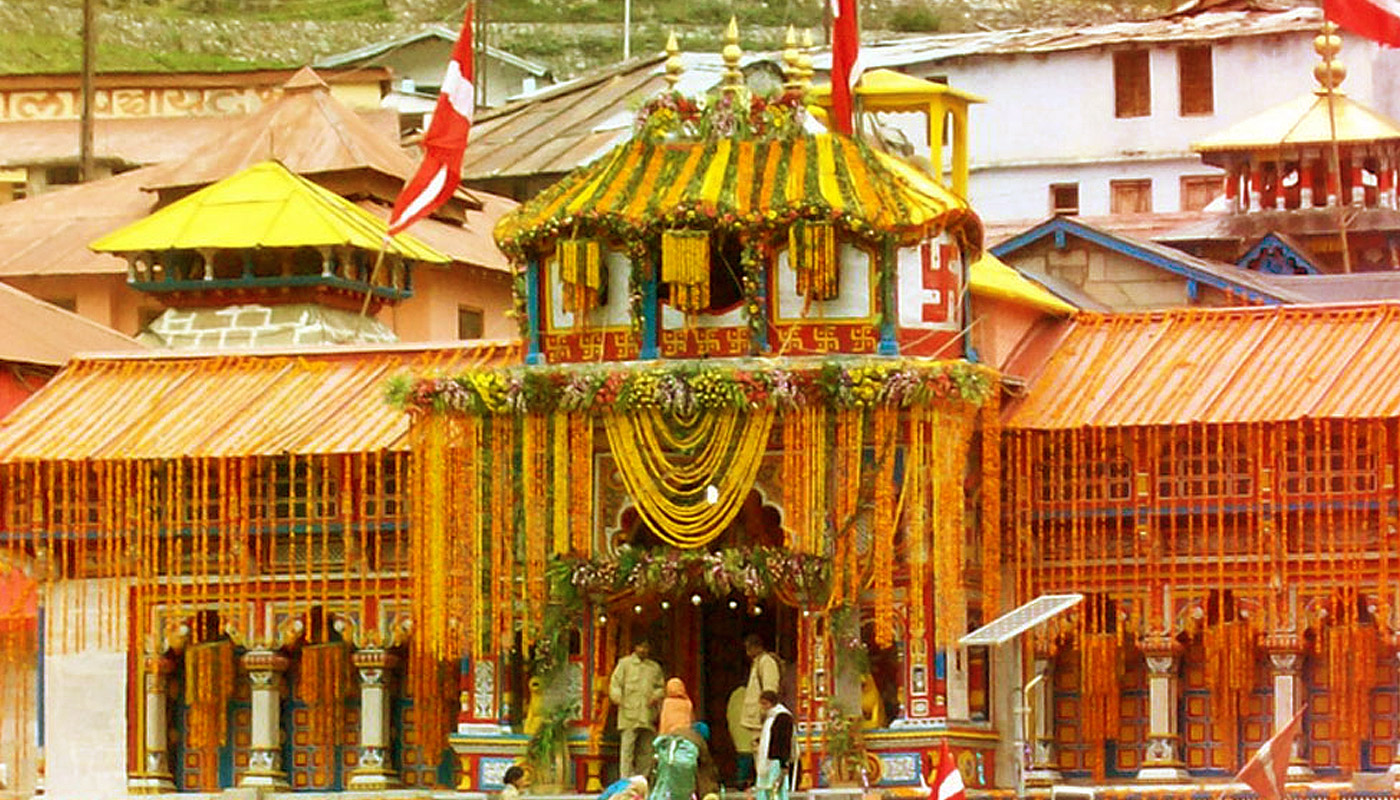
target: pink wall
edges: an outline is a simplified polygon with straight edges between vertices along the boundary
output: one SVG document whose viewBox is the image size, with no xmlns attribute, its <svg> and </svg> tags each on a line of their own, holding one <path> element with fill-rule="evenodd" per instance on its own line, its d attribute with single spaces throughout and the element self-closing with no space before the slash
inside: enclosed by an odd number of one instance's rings
<svg viewBox="0 0 1400 800">
<path fill-rule="evenodd" d="M 458 309 L 461 305 L 484 311 L 484 337 L 490 339 L 511 339 L 519 337 L 515 320 L 505 315 L 511 308 L 511 280 L 508 274 L 484 270 L 473 267 L 454 266 L 445 268 L 431 267 L 421 268 L 414 273 L 414 296 L 395 309 L 383 311 L 379 318 L 394 329 L 402 342 L 449 341 L 458 339 Z"/>
</svg>

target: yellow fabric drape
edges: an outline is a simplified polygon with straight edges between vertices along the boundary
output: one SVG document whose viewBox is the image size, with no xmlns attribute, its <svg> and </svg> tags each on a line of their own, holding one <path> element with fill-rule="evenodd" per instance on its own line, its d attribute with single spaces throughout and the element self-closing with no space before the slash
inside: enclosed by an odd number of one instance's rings
<svg viewBox="0 0 1400 800">
<path fill-rule="evenodd" d="M 679 430 L 668 430 L 667 420 L 660 414 L 614 414 L 604 416 L 605 431 L 624 483 L 641 516 L 659 537 L 678 548 L 698 548 L 720 535 L 737 514 L 754 483 L 775 417 L 772 409 L 762 408 L 743 413 L 733 410 L 721 410 L 698 415 L 690 426 L 678 425 Z M 702 441 L 694 432 L 694 427 L 710 427 L 710 435 L 699 452 L 692 456 L 678 455 L 676 445 Z"/>
</svg>

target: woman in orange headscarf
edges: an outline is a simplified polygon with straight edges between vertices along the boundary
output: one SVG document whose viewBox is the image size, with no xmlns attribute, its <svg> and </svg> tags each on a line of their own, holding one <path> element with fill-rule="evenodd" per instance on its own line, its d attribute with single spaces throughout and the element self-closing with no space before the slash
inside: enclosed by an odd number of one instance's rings
<svg viewBox="0 0 1400 800">
<path fill-rule="evenodd" d="M 658 729 L 659 734 L 664 735 L 687 729 L 693 724 L 693 705 L 687 694 L 685 685 L 680 678 L 673 677 L 666 682 L 665 697 L 662 704 Z"/>
</svg>

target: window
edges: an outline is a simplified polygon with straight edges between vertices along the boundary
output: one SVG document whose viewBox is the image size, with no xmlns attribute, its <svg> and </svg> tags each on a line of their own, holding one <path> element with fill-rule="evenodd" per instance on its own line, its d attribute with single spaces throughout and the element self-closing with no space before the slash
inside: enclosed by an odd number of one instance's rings
<svg viewBox="0 0 1400 800">
<path fill-rule="evenodd" d="M 1152 191 L 1152 183 L 1150 179 L 1110 180 L 1111 197 L 1110 202 L 1110 213 L 1114 215 L 1148 213 L 1152 211 L 1151 195 Z"/>
<path fill-rule="evenodd" d="M 1077 183 L 1050 184 L 1050 199 L 1051 213 L 1057 215 L 1077 215 L 1079 211 L 1079 188 Z"/>
<path fill-rule="evenodd" d="M 481 339 L 484 335 L 484 315 L 481 309 L 465 306 L 458 306 L 458 339 L 464 340 Z"/>
<path fill-rule="evenodd" d="M 1115 115 L 1120 118 L 1147 116 L 1151 113 L 1150 78 L 1150 53 L 1146 50 L 1134 50 L 1115 53 L 1113 62 L 1115 98 Z"/>
<path fill-rule="evenodd" d="M 1181 116 L 1209 115 L 1213 114 L 1213 71 L 1211 46 L 1206 45 L 1180 48 L 1177 52 L 1180 99 L 1180 112 Z"/>
<path fill-rule="evenodd" d="M 1182 176 L 1180 180 L 1181 186 L 1181 197 L 1180 206 L 1182 211 L 1201 211 L 1214 200 L 1222 195 L 1224 189 L 1222 176 Z"/>
</svg>

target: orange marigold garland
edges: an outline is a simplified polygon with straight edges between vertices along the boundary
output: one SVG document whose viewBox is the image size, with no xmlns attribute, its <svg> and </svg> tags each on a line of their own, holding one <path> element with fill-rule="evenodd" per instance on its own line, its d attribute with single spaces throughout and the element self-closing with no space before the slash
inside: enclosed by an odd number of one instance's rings
<svg viewBox="0 0 1400 800">
<path fill-rule="evenodd" d="M 1226 750 L 1226 764 L 1237 764 L 1239 758 L 1237 728 L 1241 708 L 1247 695 L 1253 688 L 1255 673 L 1255 633 L 1249 621 L 1239 620 L 1206 627 L 1202 635 L 1205 654 L 1205 681 L 1211 692 L 1212 713 L 1217 729 L 1216 738 L 1224 743 Z"/>
<path fill-rule="evenodd" d="M 1361 743 L 1371 737 L 1370 725 L 1372 720 L 1371 695 L 1374 686 L 1379 643 L 1376 627 L 1371 624 L 1354 621 L 1336 623 L 1325 629 L 1325 645 L 1329 679 L 1336 719 L 1334 738 L 1338 749 L 1338 763 L 1346 773 L 1360 768 Z"/>
<path fill-rule="evenodd" d="M 1001 540 L 1002 464 L 1002 441 L 1000 423 L 1000 392 L 992 391 L 980 411 L 981 443 L 980 463 L 981 469 L 981 564 L 982 620 L 986 623 L 1000 614 L 1000 593 L 1003 568 Z"/>
<path fill-rule="evenodd" d="M 226 739 L 227 705 L 234 692 L 236 674 L 234 660 L 233 644 L 227 639 L 188 646 L 185 653 L 184 699 L 189 708 L 187 742 L 190 748 L 201 749 L 221 746 Z"/>
<path fill-rule="evenodd" d="M 1110 632 L 1099 633 L 1085 632 L 1080 635 L 1081 719 L 1081 739 L 1087 747 L 1086 762 L 1096 780 L 1103 780 L 1105 775 L 1105 742 L 1118 736 L 1121 673 L 1123 668 L 1119 634 Z"/>
<path fill-rule="evenodd" d="M 301 699 L 308 705 L 310 740 L 317 745 L 333 746 L 339 742 L 344 725 L 345 701 L 350 691 L 348 648 L 342 641 L 304 646 L 301 651 L 298 688 Z"/>
<path fill-rule="evenodd" d="M 876 461 L 872 542 L 872 558 L 874 585 L 874 638 L 878 647 L 888 647 L 893 643 L 895 631 L 894 606 L 894 557 L 897 508 L 894 483 L 895 449 L 898 444 L 898 425 L 899 409 L 879 405 L 872 413 L 875 457 Z"/>
</svg>

